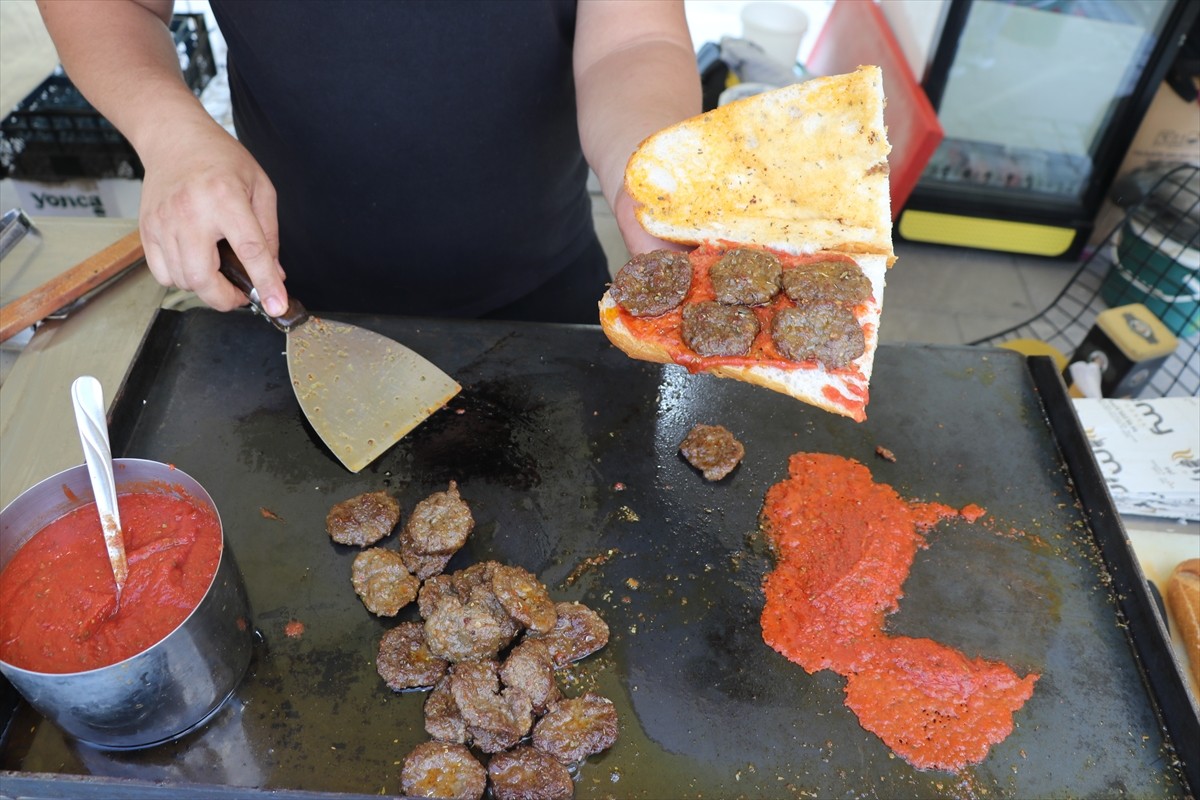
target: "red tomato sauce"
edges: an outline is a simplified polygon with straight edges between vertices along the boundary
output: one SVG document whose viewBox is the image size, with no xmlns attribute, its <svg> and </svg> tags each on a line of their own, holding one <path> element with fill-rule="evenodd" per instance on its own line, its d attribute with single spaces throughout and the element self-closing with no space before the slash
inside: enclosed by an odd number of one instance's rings
<svg viewBox="0 0 1200 800">
<path fill-rule="evenodd" d="M 764 580 L 766 600 L 761 619 L 764 642 L 810 673 L 827 668 L 846 678 L 846 703 L 864 727 L 879 736 L 892 750 L 917 768 L 956 771 L 985 759 L 990 746 L 1005 739 L 1013 729 L 1013 715 L 1027 701 L 1039 676 L 1031 673 L 1022 679 L 1005 664 L 972 658 L 932 640 L 887 635 L 883 630 L 885 615 L 895 611 L 917 550 L 928 546 L 922 533 L 943 519 L 957 516 L 973 522 L 986 512 L 974 504 L 959 511 L 943 504 L 906 502 L 890 486 L 874 482 L 868 469 L 859 462 L 833 455 L 797 453 L 789 460 L 789 477 L 768 489 L 761 522 L 776 555 L 776 567 Z"/>
<path fill-rule="evenodd" d="M 19 668 L 45 673 L 67 673 L 90 670 L 117 663 L 154 645 L 178 626 L 202 599 L 218 566 L 222 548 L 220 524 L 214 511 L 189 499 L 153 492 L 119 494 L 118 503 L 129 571 L 118 609 L 114 580 L 95 503 L 89 503 L 57 519 L 30 538 L 0 573 L 0 659 Z"/>
</svg>

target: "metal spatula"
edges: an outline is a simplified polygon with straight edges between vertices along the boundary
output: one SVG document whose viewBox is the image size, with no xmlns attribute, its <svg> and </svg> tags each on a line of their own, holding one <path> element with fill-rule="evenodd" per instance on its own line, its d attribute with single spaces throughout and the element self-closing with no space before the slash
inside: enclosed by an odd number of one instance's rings
<svg viewBox="0 0 1200 800">
<path fill-rule="evenodd" d="M 247 273 L 226 241 L 218 244 L 221 273 L 250 298 L 253 307 L 286 335 L 286 358 L 295 395 L 308 420 L 335 456 L 352 472 L 360 471 L 462 390 L 451 377 L 412 350 L 384 336 L 347 323 L 324 320 L 310 315 L 300 302 L 290 297 L 288 310 L 280 317 L 271 317 L 262 309 Z"/>
</svg>

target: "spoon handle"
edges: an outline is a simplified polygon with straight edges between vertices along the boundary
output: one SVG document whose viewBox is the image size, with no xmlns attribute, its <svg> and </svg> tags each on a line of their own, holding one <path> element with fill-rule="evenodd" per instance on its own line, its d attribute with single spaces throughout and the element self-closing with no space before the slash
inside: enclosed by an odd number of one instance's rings
<svg viewBox="0 0 1200 800">
<path fill-rule="evenodd" d="M 73 382 L 71 391 L 75 414 L 90 479 L 101 522 L 104 538 L 116 585 L 118 603 L 128 574 L 124 543 L 119 514 L 102 387 L 96 378 L 82 375 Z"/>
</svg>

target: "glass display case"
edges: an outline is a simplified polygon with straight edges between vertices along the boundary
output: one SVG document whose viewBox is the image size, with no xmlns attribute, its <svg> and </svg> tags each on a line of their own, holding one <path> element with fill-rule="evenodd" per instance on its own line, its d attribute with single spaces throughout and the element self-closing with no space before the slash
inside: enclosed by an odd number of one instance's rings
<svg viewBox="0 0 1200 800">
<path fill-rule="evenodd" d="M 898 221 L 897 232 L 904 239 L 1049 256 L 1076 257 L 1088 238 L 1101 202 L 1153 96 L 1200 11 L 1200 4 L 1186 0 L 949 0 L 944 26 L 924 85 L 946 135 L 925 168 Z"/>
</svg>

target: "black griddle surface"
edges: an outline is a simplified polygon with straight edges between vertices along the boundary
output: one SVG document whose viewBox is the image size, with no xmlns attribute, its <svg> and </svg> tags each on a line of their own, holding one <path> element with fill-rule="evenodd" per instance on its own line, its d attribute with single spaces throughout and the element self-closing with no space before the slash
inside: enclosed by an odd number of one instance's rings
<svg viewBox="0 0 1200 800">
<path fill-rule="evenodd" d="M 248 588 L 260 640 L 247 679 L 212 722 L 178 742 L 136 753 L 103 752 L 73 743 L 25 706 L 18 711 L 0 758 L 11 791 L 28 786 L 52 796 L 231 796 L 230 787 L 352 795 L 399 794 L 400 761 L 421 740 L 423 693 L 390 693 L 374 669 L 379 636 L 396 622 L 368 614 L 350 587 L 350 565 L 358 549 L 333 544 L 323 529 L 329 506 L 360 492 L 389 488 L 407 516 L 416 502 L 454 479 L 475 513 L 476 530 L 449 570 L 488 558 L 526 567 L 539 575 L 557 599 L 580 600 L 603 614 L 613 634 L 606 649 L 562 674 L 567 695 L 593 688 L 616 702 L 622 726 L 619 742 L 580 768 L 576 797 L 718 797 L 1172 797 L 1187 793 L 1140 654 L 1129 632 L 1094 532 L 1095 499 L 1085 511 L 1044 402 L 1048 391 L 1064 404 L 1061 382 L 1037 386 L 1025 358 L 1006 351 L 958 347 L 880 347 L 863 425 L 752 386 L 627 359 L 594 327 L 356 317 L 353 322 L 395 338 L 429 358 L 463 383 L 462 393 L 363 472 L 351 475 L 324 449 L 303 418 L 289 386 L 280 333 L 247 313 L 163 312 L 121 398 L 113 424 L 116 453 L 171 462 L 198 479 L 213 495 Z M 985 507 L 991 523 L 944 522 L 930 532 L 887 628 L 897 634 L 926 637 L 1041 677 L 1011 736 L 961 775 L 916 771 L 861 726 L 843 703 L 844 680 L 829 671 L 808 675 L 762 643 L 760 579 L 771 566 L 756 523 L 766 489 L 786 476 L 788 456 L 802 450 L 857 458 L 907 499 Z M 746 445 L 746 459 L 729 478 L 709 484 L 676 453 L 692 424 L 724 424 Z M 894 452 L 894 464 L 875 455 L 877 445 Z M 292 621 L 304 624 L 302 636 L 286 635 Z"/>
</svg>

